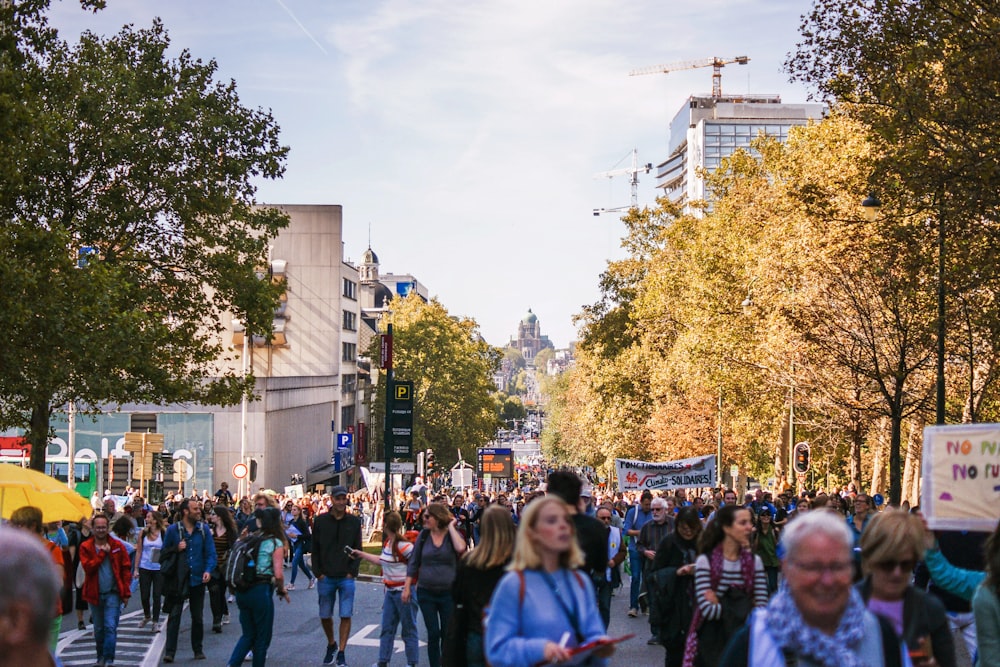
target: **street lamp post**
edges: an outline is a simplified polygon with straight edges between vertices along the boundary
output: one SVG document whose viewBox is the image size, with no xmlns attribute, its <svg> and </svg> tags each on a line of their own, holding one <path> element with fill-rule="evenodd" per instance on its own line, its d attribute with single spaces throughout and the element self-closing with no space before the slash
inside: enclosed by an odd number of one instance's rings
<svg viewBox="0 0 1000 667">
<path fill-rule="evenodd" d="M 246 465 L 247 433 L 247 423 L 248 401 L 244 387 L 244 390 L 241 400 L 241 419 L 240 462 Z M 248 372 L 248 346 L 249 333 L 245 324 L 243 324 L 243 334 L 241 362 L 242 364 L 242 375 L 245 381 Z M 246 476 L 239 480 L 238 492 L 240 500 L 247 495 L 246 482 L 247 484 Z M 234 327 L 242 323 L 237 319 L 233 320 Z"/>
</svg>

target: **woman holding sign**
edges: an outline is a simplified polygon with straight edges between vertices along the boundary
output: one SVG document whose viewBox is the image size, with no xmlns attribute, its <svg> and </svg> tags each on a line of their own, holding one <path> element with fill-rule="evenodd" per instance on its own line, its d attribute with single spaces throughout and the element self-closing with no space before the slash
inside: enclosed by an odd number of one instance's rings
<svg viewBox="0 0 1000 667">
<path fill-rule="evenodd" d="M 593 586 L 589 578 L 578 571 L 585 559 L 578 545 L 567 505 L 556 496 L 545 496 L 527 504 L 522 516 L 511 566 L 495 589 L 486 614 L 485 647 L 487 662 L 494 667 L 520 667 L 542 663 L 605 665 L 615 646 L 610 642 L 591 651 L 579 651 L 580 647 L 590 643 L 607 641 Z"/>
</svg>

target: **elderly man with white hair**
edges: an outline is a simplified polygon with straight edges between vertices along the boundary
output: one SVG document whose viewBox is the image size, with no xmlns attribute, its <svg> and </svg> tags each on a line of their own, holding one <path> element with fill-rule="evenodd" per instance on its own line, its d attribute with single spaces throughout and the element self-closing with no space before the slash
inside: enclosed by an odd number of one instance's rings
<svg viewBox="0 0 1000 667">
<path fill-rule="evenodd" d="M 643 564 L 643 572 L 642 579 L 647 598 L 649 613 L 649 622 L 652 634 L 647 643 L 651 645 L 660 644 L 659 630 L 661 625 L 661 617 L 656 587 L 650 577 L 652 563 L 655 556 L 657 547 L 669 533 L 673 532 L 674 526 L 674 518 L 668 510 L 668 503 L 663 497 L 655 497 L 651 503 L 651 510 L 654 518 L 642 526 L 637 542 L 637 549 Z"/>
<path fill-rule="evenodd" d="M 793 664 L 801 667 L 910 667 L 911 663 L 891 624 L 867 610 L 860 595 L 852 585 L 853 565 L 851 532 L 841 518 L 834 512 L 813 512 L 802 516 L 789 524 L 782 537 L 784 552 L 782 563 L 785 580 L 766 608 L 755 610 L 747 625 L 734 635 L 720 663 L 720 667 L 785 667 Z"/>
<path fill-rule="evenodd" d="M 58 603 L 63 574 L 58 570 L 45 548 L 35 536 L 18 529 L 3 527 L 0 531 L 0 543 L 4 544 L 0 552 L 0 667 L 51 666 L 58 664 L 49 650 L 48 642 L 50 625 Z"/>
</svg>

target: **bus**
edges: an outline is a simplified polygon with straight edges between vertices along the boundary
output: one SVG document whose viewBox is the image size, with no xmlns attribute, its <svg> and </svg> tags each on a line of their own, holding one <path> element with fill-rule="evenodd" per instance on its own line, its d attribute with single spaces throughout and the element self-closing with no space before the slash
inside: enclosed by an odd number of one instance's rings
<svg viewBox="0 0 1000 667">
<path fill-rule="evenodd" d="M 74 490 L 89 501 L 98 490 L 100 479 L 99 462 L 92 459 L 74 458 Z M 64 483 L 68 483 L 69 458 L 50 456 L 46 459 L 44 473 Z M 8 463 L 27 467 L 29 462 L 28 456 L 0 456 L 0 463 Z"/>
</svg>

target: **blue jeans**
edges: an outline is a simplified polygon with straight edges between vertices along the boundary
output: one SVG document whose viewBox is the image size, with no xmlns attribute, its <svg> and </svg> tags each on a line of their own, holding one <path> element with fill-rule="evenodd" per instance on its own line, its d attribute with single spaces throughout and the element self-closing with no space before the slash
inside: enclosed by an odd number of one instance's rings
<svg viewBox="0 0 1000 667">
<path fill-rule="evenodd" d="M 272 639 L 274 616 L 274 606 L 271 584 L 262 582 L 245 591 L 237 591 L 235 596 L 242 633 L 233 650 L 227 665 L 241 665 L 250 650 L 253 650 L 253 667 L 262 667 L 266 664 L 267 652 Z"/>
<path fill-rule="evenodd" d="M 310 580 L 314 578 L 313 572 L 308 567 L 304 560 L 304 553 L 305 545 L 303 540 L 299 540 L 294 550 L 290 583 L 294 584 L 300 567 Z"/>
<path fill-rule="evenodd" d="M 480 632 L 473 630 L 469 630 L 466 637 L 466 667 L 485 667 L 484 637 Z"/>
<path fill-rule="evenodd" d="M 417 592 L 417 601 L 423 616 L 428 636 L 427 641 L 428 661 L 431 667 L 440 667 L 443 642 L 443 630 L 447 628 L 453 611 L 453 599 L 450 591 L 434 592 L 418 587 Z"/>
<path fill-rule="evenodd" d="M 631 576 L 629 606 L 630 609 L 637 609 L 642 577 L 641 576 L 643 565 L 643 559 L 640 554 L 636 551 L 629 549 L 629 556 Z"/>
<path fill-rule="evenodd" d="M 100 594 L 98 605 L 90 604 L 89 607 L 93 622 L 97 656 L 97 661 L 114 662 L 115 654 L 117 638 L 117 632 L 121 611 L 121 600 L 117 592 Z"/>
<path fill-rule="evenodd" d="M 394 647 L 394 640 L 397 625 L 402 625 L 402 634 L 407 665 L 417 665 L 419 658 L 417 624 L 417 607 L 413 599 L 407 604 L 402 603 L 402 588 L 386 588 L 383 603 L 378 662 L 390 662 Z"/>
</svg>

